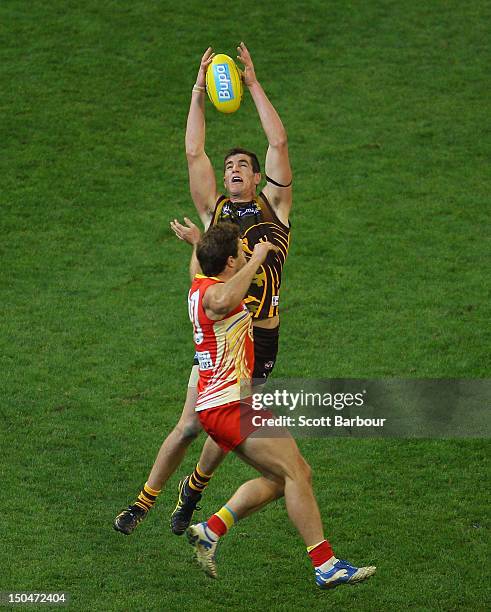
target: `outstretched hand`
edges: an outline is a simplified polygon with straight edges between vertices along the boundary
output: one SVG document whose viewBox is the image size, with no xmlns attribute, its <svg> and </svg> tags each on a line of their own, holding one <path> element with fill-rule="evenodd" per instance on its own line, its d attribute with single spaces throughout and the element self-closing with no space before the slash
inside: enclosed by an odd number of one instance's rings
<svg viewBox="0 0 491 612">
<path fill-rule="evenodd" d="M 268 241 L 262 241 L 255 244 L 253 251 L 252 256 L 257 259 L 259 264 L 261 264 L 266 260 L 267 256 L 270 251 L 278 252 L 279 248 Z"/>
<path fill-rule="evenodd" d="M 254 66 L 249 52 L 245 44 L 242 41 L 237 48 L 238 54 L 237 59 L 244 65 L 244 69 L 242 73 L 243 79 L 246 86 L 249 86 L 258 80 L 257 79 L 255 73 Z"/>
<path fill-rule="evenodd" d="M 201 233 L 198 227 L 188 218 L 184 216 L 184 221 L 186 225 L 182 225 L 176 218 L 175 220 L 170 222 L 170 225 L 175 234 L 179 239 L 184 241 L 194 246 L 198 243 L 201 237 Z"/>
<path fill-rule="evenodd" d="M 196 85 L 201 87 L 205 87 L 206 83 L 206 72 L 208 67 L 212 61 L 215 54 L 212 49 L 212 47 L 208 47 L 201 59 L 200 66 L 197 77 L 196 81 Z"/>
</svg>

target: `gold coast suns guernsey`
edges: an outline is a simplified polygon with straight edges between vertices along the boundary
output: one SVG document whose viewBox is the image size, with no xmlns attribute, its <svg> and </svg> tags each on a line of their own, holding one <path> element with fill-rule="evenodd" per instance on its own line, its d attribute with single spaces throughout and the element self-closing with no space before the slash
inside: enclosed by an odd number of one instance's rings
<svg viewBox="0 0 491 612">
<path fill-rule="evenodd" d="M 203 297 L 210 286 L 222 282 L 218 278 L 196 275 L 189 290 L 189 314 L 193 327 L 195 348 L 199 364 L 198 397 L 195 410 L 200 411 L 240 401 L 244 386 L 248 387 L 251 379 L 254 363 L 254 355 L 251 314 L 243 302 L 220 320 L 216 321 L 208 318 L 202 304 Z"/>
<path fill-rule="evenodd" d="M 273 317 L 278 314 L 278 309 L 282 270 L 288 253 L 290 234 L 290 228 L 286 226 L 279 220 L 265 195 L 261 192 L 252 202 L 238 203 L 233 203 L 223 195 L 218 198 L 212 218 L 212 225 L 226 220 L 238 224 L 240 228 L 245 256 L 249 258 L 255 246 L 258 242 L 267 240 L 279 248 L 278 252 L 270 252 L 265 262 L 258 270 L 248 290 L 245 302 L 254 319 L 265 319 Z"/>
</svg>

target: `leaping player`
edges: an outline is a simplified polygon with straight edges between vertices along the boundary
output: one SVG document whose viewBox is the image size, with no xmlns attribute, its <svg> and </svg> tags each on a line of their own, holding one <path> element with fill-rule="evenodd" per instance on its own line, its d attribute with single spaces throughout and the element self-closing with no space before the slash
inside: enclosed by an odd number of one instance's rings
<svg viewBox="0 0 491 612">
<path fill-rule="evenodd" d="M 244 302 L 252 314 L 255 356 L 253 377 L 256 382 L 265 381 L 274 367 L 278 349 L 279 325 L 279 294 L 283 267 L 288 251 L 290 232 L 289 216 L 292 203 L 292 176 L 288 153 L 287 134 L 280 118 L 257 79 L 251 57 L 243 42 L 238 48 L 238 58 L 244 66 L 244 82 L 255 104 L 268 144 L 265 161 L 266 186 L 257 194 L 262 177 L 259 161 L 255 153 L 239 148 L 229 150 L 224 161 L 224 186 L 226 195 L 222 195 L 217 187 L 214 170 L 205 150 L 205 89 L 206 71 L 213 58 L 212 48 L 208 48 L 202 57 L 195 85 L 192 90 L 185 140 L 191 196 L 205 228 L 223 221 L 230 221 L 238 226 L 243 240 L 242 246 L 246 257 L 250 257 L 256 244 L 268 240 L 279 249 L 270 253 L 253 276 Z M 198 363 L 196 359 L 189 380 L 186 401 L 178 424 L 163 442 L 146 483 L 133 503 L 116 517 L 113 528 L 125 534 L 131 534 L 155 503 L 161 489 L 180 464 L 189 445 L 202 429 L 194 411 L 197 398 Z M 220 447 L 208 438 L 193 474 L 187 476 L 179 483 L 179 498 L 171 519 L 172 532 L 180 536 L 188 526 L 203 492 L 224 455 Z M 200 239 L 194 228 L 191 232 L 194 242 Z"/>
<path fill-rule="evenodd" d="M 237 521 L 255 512 L 277 498 L 284 496 L 289 517 L 303 539 L 314 567 L 316 584 L 323 589 L 360 582 L 374 574 L 376 569 L 372 566 L 358 568 L 345 561 L 337 559 L 324 535 L 318 506 L 312 489 L 310 468 L 300 453 L 295 441 L 287 431 L 282 432 L 282 437 L 253 437 L 255 412 L 249 404 L 241 402 L 243 383 L 252 377 L 254 356 L 251 313 L 247 310 L 243 298 L 257 270 L 276 249 L 270 242 L 257 242 L 247 264 L 243 251 L 238 227 L 229 223 L 221 223 L 206 232 L 193 252 L 204 274 L 192 275 L 197 265 L 191 265 L 192 283 L 189 293 L 189 314 L 193 324 L 195 348 L 200 355 L 198 391 L 196 410 L 203 427 L 224 452 L 232 451 L 241 459 L 256 469 L 261 476 L 242 485 L 225 505 L 205 522 L 193 525 L 187 531 L 188 539 L 195 549 L 197 562 L 210 577 L 217 577 L 215 553 L 218 542 Z M 175 232 L 179 235 L 182 225 L 174 223 Z"/>
</svg>

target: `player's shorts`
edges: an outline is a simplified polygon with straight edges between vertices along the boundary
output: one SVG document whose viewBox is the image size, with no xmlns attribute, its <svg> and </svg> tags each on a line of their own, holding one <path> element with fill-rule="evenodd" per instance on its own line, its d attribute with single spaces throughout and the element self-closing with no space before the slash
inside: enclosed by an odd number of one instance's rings
<svg viewBox="0 0 491 612">
<path fill-rule="evenodd" d="M 226 452 L 231 451 L 243 442 L 248 436 L 261 427 L 261 425 L 255 425 L 252 418 L 259 415 L 266 418 L 274 417 L 275 415 L 269 411 L 265 410 L 257 411 L 251 407 L 250 402 L 242 401 L 237 401 L 225 406 L 221 406 L 204 410 L 198 412 L 198 416 L 203 428 L 212 439 Z"/>
<path fill-rule="evenodd" d="M 279 326 L 273 329 L 262 328 L 255 326 L 253 327 L 254 349 L 254 368 L 252 377 L 255 385 L 261 384 L 265 383 L 268 377 L 271 373 L 274 367 L 278 351 L 279 333 Z M 197 354 L 194 355 L 193 365 L 199 365 Z"/>
<path fill-rule="evenodd" d="M 252 377 L 255 385 L 265 383 L 268 377 L 271 373 L 274 367 L 278 351 L 279 333 L 279 326 L 273 329 L 269 329 L 253 326 L 254 350 L 254 369 Z"/>
</svg>

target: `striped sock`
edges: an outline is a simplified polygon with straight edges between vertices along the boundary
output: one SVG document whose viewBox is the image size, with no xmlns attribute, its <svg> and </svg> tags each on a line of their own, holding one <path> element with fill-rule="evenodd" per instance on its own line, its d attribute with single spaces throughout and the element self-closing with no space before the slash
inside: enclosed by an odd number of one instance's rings
<svg viewBox="0 0 491 612">
<path fill-rule="evenodd" d="M 229 506 L 225 505 L 207 521 L 207 528 L 213 532 L 218 538 L 224 536 L 228 531 L 238 520 L 238 516 Z"/>
<path fill-rule="evenodd" d="M 337 560 L 328 541 L 324 540 L 317 544 L 307 547 L 307 551 L 314 567 L 315 568 L 321 568 L 324 572 Z"/>
<path fill-rule="evenodd" d="M 207 486 L 212 477 L 213 474 L 207 474 L 203 472 L 200 468 L 198 463 L 195 469 L 189 479 L 188 484 L 189 490 L 192 492 L 201 494 Z"/>
<path fill-rule="evenodd" d="M 156 499 L 160 492 L 160 490 L 155 490 L 150 487 L 145 483 L 144 487 L 140 492 L 134 505 L 135 505 L 147 512 L 149 510 L 155 505 Z"/>
</svg>

